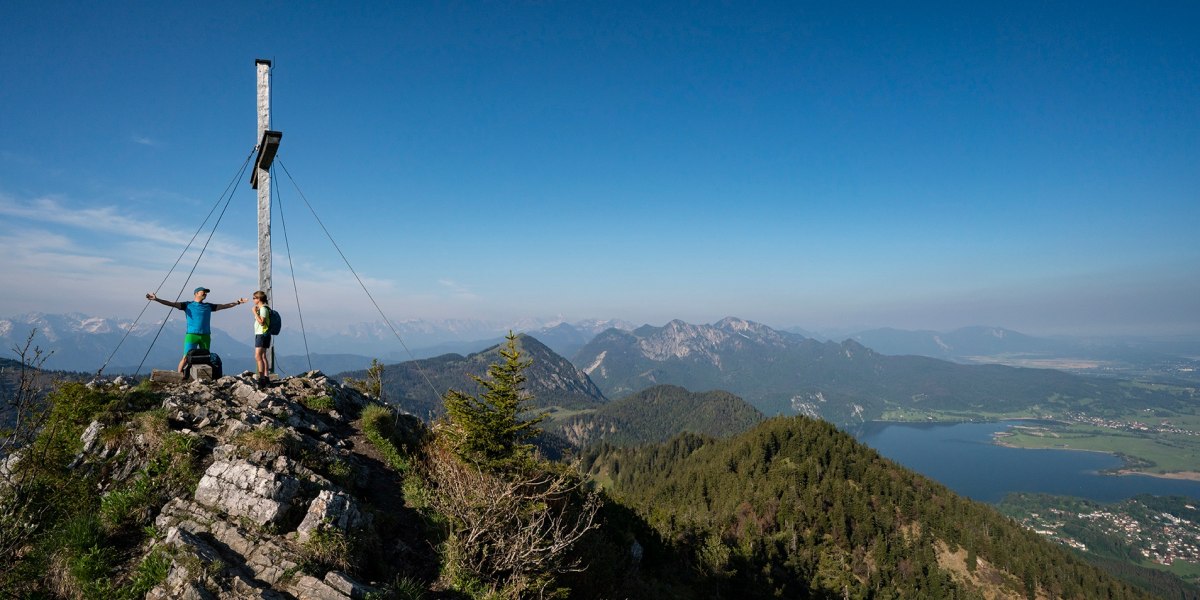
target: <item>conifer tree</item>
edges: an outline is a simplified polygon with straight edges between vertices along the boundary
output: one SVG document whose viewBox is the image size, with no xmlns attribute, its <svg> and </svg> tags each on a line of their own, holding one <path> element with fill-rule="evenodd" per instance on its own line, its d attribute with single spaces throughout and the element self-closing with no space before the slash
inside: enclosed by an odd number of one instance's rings
<svg viewBox="0 0 1200 600">
<path fill-rule="evenodd" d="M 472 376 L 481 389 L 477 396 L 452 389 L 443 396 L 448 421 L 441 430 L 441 441 L 429 445 L 424 468 L 431 486 L 430 505 L 449 520 L 445 570 L 454 587 L 463 591 L 489 587 L 488 598 L 560 598 L 571 592 L 557 581 L 562 574 L 583 570 L 582 557 L 571 552 L 572 547 L 598 525 L 599 495 L 583 491 L 583 481 L 574 469 L 535 458 L 531 440 L 541 432 L 538 425 L 547 415 L 528 415 L 529 395 L 524 391 L 525 371 L 533 361 L 523 359 L 512 331 L 499 352 L 504 361 L 488 367 L 487 378 Z"/>
<path fill-rule="evenodd" d="M 533 455 L 534 446 L 528 442 L 540 433 L 539 423 L 545 418 L 545 414 L 523 419 L 526 405 L 530 399 L 523 386 L 526 380 L 524 370 L 532 364 L 532 360 L 523 360 L 516 343 L 516 336 L 510 331 L 506 337 L 507 343 L 498 351 L 505 362 L 489 365 L 487 378 L 471 376 L 482 388 L 482 394 L 476 397 L 457 390 L 449 390 L 443 399 L 450 422 L 449 432 L 454 444 L 455 453 L 463 460 L 492 470 L 504 470 L 518 467 L 526 463 Z"/>
</svg>

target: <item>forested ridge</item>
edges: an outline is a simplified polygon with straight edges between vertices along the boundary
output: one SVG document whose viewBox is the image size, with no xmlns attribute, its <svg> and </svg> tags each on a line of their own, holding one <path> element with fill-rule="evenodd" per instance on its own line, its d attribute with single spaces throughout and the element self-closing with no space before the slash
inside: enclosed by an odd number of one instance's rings
<svg viewBox="0 0 1200 600">
<path fill-rule="evenodd" d="M 623 445 L 664 441 L 676 434 L 685 431 L 719 437 L 724 437 L 745 431 L 765 418 L 763 414 L 742 399 L 725 391 L 691 392 L 681 387 L 661 384 L 601 406 L 594 411 L 574 415 L 555 424 L 554 429 L 575 445 L 580 447 L 602 440 L 615 445 Z"/>
<path fill-rule="evenodd" d="M 604 444 L 583 452 L 580 467 L 608 489 L 615 499 L 636 511 L 715 593 L 725 597 L 900 598 L 977 598 L 988 597 L 1133 598 L 1150 597 L 1114 579 L 986 506 L 960 497 L 941 485 L 894 464 L 826 422 L 796 417 L 772 419 L 745 433 L 723 441 L 685 433 L 663 444 L 622 448 Z"/>
</svg>

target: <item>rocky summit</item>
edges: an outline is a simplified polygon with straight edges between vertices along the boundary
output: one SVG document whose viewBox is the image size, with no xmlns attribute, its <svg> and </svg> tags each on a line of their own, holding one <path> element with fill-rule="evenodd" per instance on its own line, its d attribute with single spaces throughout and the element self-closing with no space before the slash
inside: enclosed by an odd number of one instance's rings
<svg viewBox="0 0 1200 600">
<path fill-rule="evenodd" d="M 196 449 L 193 455 L 201 475 L 192 492 L 168 498 L 152 521 L 154 533 L 142 549 L 143 557 L 156 553 L 170 559 L 167 577 L 145 596 L 154 599 L 270 598 L 335 599 L 368 597 L 382 584 L 367 578 L 382 576 L 337 556 L 338 540 L 365 539 L 392 564 L 421 562 L 394 531 L 405 526 L 398 514 L 401 495 L 396 473 L 388 469 L 353 421 L 371 399 L 315 370 L 258 390 L 248 373 L 214 380 L 155 385 L 171 435 L 184 435 Z M 76 469 L 104 469 L 101 494 L 128 488 L 139 472 L 151 470 L 149 447 L 155 442 L 143 434 L 132 436 L 106 435 L 107 427 L 96 421 L 85 430 Z M 372 515 L 382 507 L 388 508 L 387 538 Z M 118 382 L 94 382 L 88 385 L 123 386 Z"/>
</svg>

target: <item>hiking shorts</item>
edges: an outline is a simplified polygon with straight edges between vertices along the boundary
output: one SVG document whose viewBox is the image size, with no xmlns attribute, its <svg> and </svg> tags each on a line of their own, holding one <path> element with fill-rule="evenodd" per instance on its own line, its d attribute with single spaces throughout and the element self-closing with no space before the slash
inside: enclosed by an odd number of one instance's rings
<svg viewBox="0 0 1200 600">
<path fill-rule="evenodd" d="M 207 350 L 210 348 L 211 334 L 202 334 L 186 333 L 184 341 L 184 350 L 185 354 L 190 350 L 200 348 Z"/>
<path fill-rule="evenodd" d="M 254 348 L 270 348 L 271 340 L 272 335 L 268 334 L 255 334 Z"/>
</svg>

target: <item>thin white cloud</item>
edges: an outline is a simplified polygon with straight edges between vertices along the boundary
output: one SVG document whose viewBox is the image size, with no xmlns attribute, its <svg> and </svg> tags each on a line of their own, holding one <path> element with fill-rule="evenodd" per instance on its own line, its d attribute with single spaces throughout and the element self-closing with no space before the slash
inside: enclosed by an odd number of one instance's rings
<svg viewBox="0 0 1200 600">
<path fill-rule="evenodd" d="M 468 286 L 450 279 L 439 279 L 437 283 L 449 291 L 449 295 L 454 298 L 461 301 L 474 301 L 479 299 L 479 296 Z"/>
<path fill-rule="evenodd" d="M 132 317 L 141 309 L 145 292 L 154 291 L 171 298 L 200 284 L 214 289 L 214 301 L 226 301 L 251 294 L 257 286 L 257 249 L 251 244 L 240 244 L 228 239 L 214 238 L 188 281 L 188 276 L 208 232 L 204 231 L 168 277 L 168 272 L 192 234 L 139 216 L 132 207 L 90 206 L 53 196 L 19 200 L 0 192 L 0 282 L 0 317 L 30 311 L 57 313 L 78 312 L 98 315 Z M 305 320 L 311 325 L 340 326 L 349 321 L 372 321 L 378 319 L 377 311 L 360 287 L 359 280 L 343 266 L 299 258 L 295 275 Z M 400 320 L 426 314 L 449 316 L 462 311 L 471 312 L 481 299 L 470 287 L 447 277 L 422 290 L 383 273 L 371 273 L 369 268 L 358 275 L 389 318 Z M 275 253 L 273 304 L 294 313 L 296 304 L 291 272 L 281 253 Z"/>
<path fill-rule="evenodd" d="M 256 249 L 216 236 L 197 265 L 197 257 L 208 236 L 203 231 L 185 255 L 174 265 L 192 234 L 111 206 L 81 206 L 53 196 L 21 201 L 0 192 L 0 282 L 0 316 L 32 311 L 51 312 L 78 312 L 108 316 L 128 316 L 140 309 L 146 292 L 153 291 L 172 298 L 179 290 L 201 285 L 220 291 L 219 302 L 249 295 L 257 278 Z"/>
<path fill-rule="evenodd" d="M 131 139 L 134 143 L 150 147 L 159 147 L 161 143 L 151 138 L 142 135 L 134 134 Z"/>
<path fill-rule="evenodd" d="M 154 241 L 178 248 L 192 238 L 195 232 L 187 232 L 166 227 L 148 219 L 123 214 L 112 206 L 86 207 L 70 206 L 53 197 L 42 197 L 24 203 L 0 194 L 0 216 L 22 219 L 39 223 L 67 226 L 90 232 L 114 235 L 126 238 Z M 256 252 L 215 237 L 208 249 L 214 252 L 242 257 L 253 257 Z M 202 231 L 197 240 L 205 239 Z"/>
<path fill-rule="evenodd" d="M 42 197 L 26 203 L 22 203 L 5 197 L 0 197 L 0 215 L 39 222 L 66 225 L 90 231 L 121 234 L 119 235 L 171 243 L 178 242 L 180 233 L 150 222 L 119 214 L 114 207 L 83 208 L 66 206 L 56 199 L 49 197 Z"/>
</svg>

